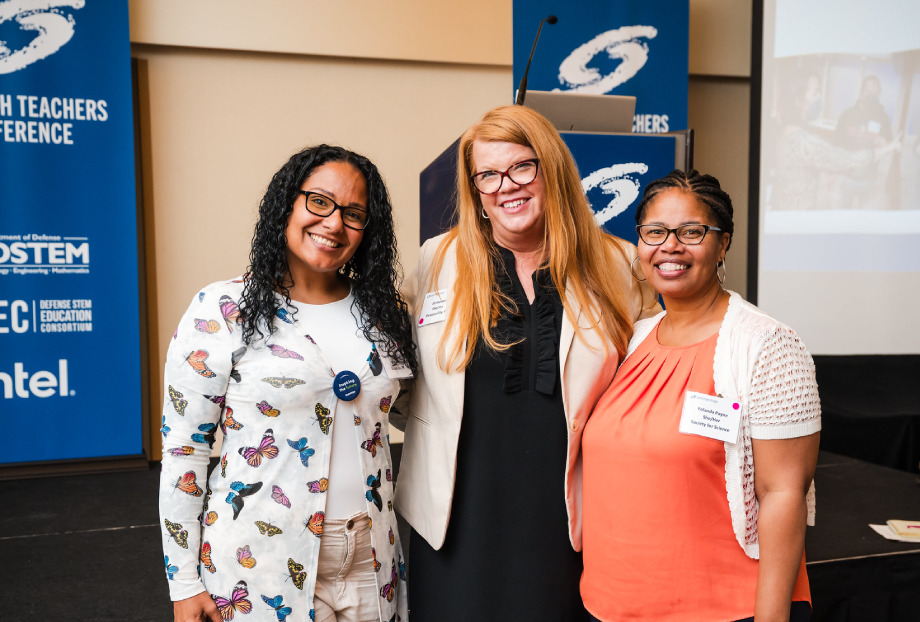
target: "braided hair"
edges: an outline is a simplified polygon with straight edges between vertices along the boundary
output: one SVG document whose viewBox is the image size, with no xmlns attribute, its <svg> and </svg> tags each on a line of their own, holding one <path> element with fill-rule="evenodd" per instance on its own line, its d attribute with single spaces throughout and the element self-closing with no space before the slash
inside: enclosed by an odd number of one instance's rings
<svg viewBox="0 0 920 622">
<path fill-rule="evenodd" d="M 646 186 L 643 197 L 636 210 L 636 224 L 641 224 L 644 219 L 649 205 L 660 193 L 672 189 L 677 189 L 692 194 L 706 205 L 721 231 L 730 235 L 729 243 L 726 249 L 730 248 L 731 240 L 733 233 L 733 208 L 730 196 L 721 187 L 719 182 L 715 177 L 692 170 L 688 172 L 679 169 L 675 169 L 665 177 L 652 181 Z"/>
</svg>

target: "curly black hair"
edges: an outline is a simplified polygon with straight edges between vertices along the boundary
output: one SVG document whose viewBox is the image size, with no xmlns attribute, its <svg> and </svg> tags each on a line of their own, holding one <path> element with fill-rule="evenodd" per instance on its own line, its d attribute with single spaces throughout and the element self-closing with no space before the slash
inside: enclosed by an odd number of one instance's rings
<svg viewBox="0 0 920 622">
<path fill-rule="evenodd" d="M 340 147 L 323 144 L 307 148 L 293 155 L 273 177 L 260 204 L 258 221 L 253 234 L 249 266 L 240 305 L 244 341 L 248 344 L 258 337 L 271 336 L 276 330 L 276 313 L 282 305 L 275 294 L 282 294 L 286 308 L 291 306 L 290 290 L 292 283 L 287 260 L 286 228 L 293 210 L 293 205 L 304 182 L 318 167 L 331 162 L 344 162 L 352 165 L 363 175 L 367 188 L 369 219 L 362 241 L 352 258 L 338 271 L 350 280 L 364 335 L 395 361 L 407 365 L 416 374 L 418 369 L 407 306 L 397 289 L 400 272 L 389 194 L 377 167 L 365 157 Z"/>
<path fill-rule="evenodd" d="M 646 186 L 642 199 L 637 207 L 635 216 L 637 224 L 642 224 L 649 205 L 660 193 L 670 189 L 679 189 L 695 195 L 709 210 L 721 231 L 729 234 L 729 248 L 733 234 L 733 208 L 731 198 L 721 187 L 717 178 L 707 174 L 702 174 L 695 170 L 687 172 L 679 169 L 675 169 L 665 177 L 652 181 Z"/>
</svg>

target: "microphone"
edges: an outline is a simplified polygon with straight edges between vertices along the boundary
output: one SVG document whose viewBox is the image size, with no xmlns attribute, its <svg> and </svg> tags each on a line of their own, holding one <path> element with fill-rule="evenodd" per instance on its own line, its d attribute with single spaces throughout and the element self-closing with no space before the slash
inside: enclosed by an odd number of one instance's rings
<svg viewBox="0 0 920 622">
<path fill-rule="evenodd" d="M 555 15 L 549 15 L 540 22 L 525 70 L 520 83 L 515 103 L 517 105 L 523 105 L 527 87 L 527 79 L 531 63 L 544 21 L 552 25 L 557 23 L 558 19 Z"/>
</svg>

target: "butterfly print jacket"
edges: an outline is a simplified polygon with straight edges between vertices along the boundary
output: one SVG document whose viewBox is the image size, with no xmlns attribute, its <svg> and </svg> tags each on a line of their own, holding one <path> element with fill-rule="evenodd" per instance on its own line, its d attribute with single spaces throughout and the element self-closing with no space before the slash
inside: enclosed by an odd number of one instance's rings
<svg viewBox="0 0 920 622">
<path fill-rule="evenodd" d="M 303 326 L 288 314 L 275 319 L 276 333 L 247 345 L 243 344 L 238 305 L 243 285 L 239 279 L 210 285 L 195 296 L 174 335 L 167 354 L 163 416 L 163 455 L 159 505 L 166 571 L 172 600 L 180 600 L 207 590 L 212 595 L 226 621 L 236 613 L 247 614 L 246 620 L 310 621 L 329 474 L 333 428 L 353 434 L 362 458 L 381 620 L 406 619 L 405 572 L 393 504 L 392 467 L 387 433 L 389 408 L 399 389 L 398 382 L 387 377 L 373 356 L 355 372 L 362 383 L 359 395 L 352 402 L 339 402 L 332 390 L 334 372 L 308 333 L 323 330 L 324 326 Z M 220 447 L 218 465 L 207 475 L 211 447 Z M 223 433 L 222 443 L 215 442 L 218 429 Z"/>
<path fill-rule="evenodd" d="M 413 313 L 413 327 L 421 370 L 415 381 L 408 403 L 404 445 L 400 468 L 396 504 L 400 513 L 433 548 L 440 549 L 445 540 L 451 508 L 457 463 L 457 448 L 463 410 L 465 371 L 446 373 L 438 364 L 438 351 L 442 335 L 452 329 L 448 321 L 419 326 L 418 321 L 427 290 L 430 269 L 437 249 L 444 239 L 443 235 L 428 240 L 421 249 L 418 268 L 403 288 L 403 295 Z M 571 540 L 575 550 L 581 550 L 581 462 L 579 453 L 582 431 L 592 410 L 612 379 L 618 363 L 616 351 L 608 341 L 606 345 L 591 327 L 573 297 L 570 301 L 575 315 L 564 314 L 559 345 L 559 362 L 567 431 L 568 457 L 565 478 L 565 488 Z M 637 283 L 629 274 L 629 261 L 637 254 L 634 246 L 623 243 L 626 258 L 618 265 L 612 265 L 610 270 L 620 270 L 632 288 L 626 295 L 630 312 L 635 319 L 656 314 L 661 309 L 645 283 Z M 432 291 L 446 290 L 452 293 L 457 274 L 457 257 L 454 248 L 448 248 Z M 579 322 L 584 341 L 575 335 L 573 320 Z"/>
</svg>

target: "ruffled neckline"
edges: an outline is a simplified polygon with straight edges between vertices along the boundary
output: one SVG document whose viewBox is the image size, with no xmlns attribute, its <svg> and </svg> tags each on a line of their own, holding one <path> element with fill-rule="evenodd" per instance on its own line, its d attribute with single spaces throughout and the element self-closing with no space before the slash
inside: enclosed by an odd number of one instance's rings
<svg viewBox="0 0 920 622">
<path fill-rule="evenodd" d="M 561 298 L 547 268 L 537 270 L 532 277 L 535 295 L 533 303 L 529 303 L 516 273 L 514 254 L 509 250 L 498 246 L 498 256 L 495 260 L 495 271 L 500 291 L 514 302 L 517 312 L 503 310 L 494 330 L 494 335 L 501 343 L 513 343 L 507 351 L 503 387 L 506 394 L 521 392 L 525 386 L 524 353 L 526 335 L 524 321 L 527 314 L 534 325 L 532 333 L 536 337 L 531 346 L 531 356 L 536 358 L 533 390 L 545 395 L 554 395 L 558 371 L 559 324 L 556 313 L 562 310 Z"/>
</svg>

